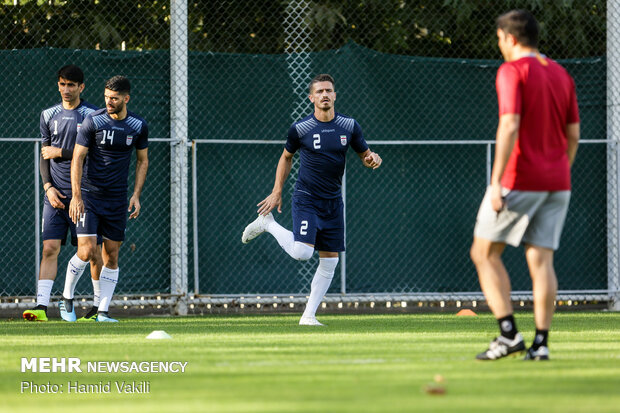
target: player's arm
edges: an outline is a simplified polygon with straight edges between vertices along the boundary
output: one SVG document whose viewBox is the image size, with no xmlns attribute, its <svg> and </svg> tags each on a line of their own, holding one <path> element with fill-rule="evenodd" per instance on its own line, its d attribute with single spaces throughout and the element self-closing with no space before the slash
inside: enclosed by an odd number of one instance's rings
<svg viewBox="0 0 620 413">
<path fill-rule="evenodd" d="M 492 170 L 491 179 L 491 201 L 493 209 L 498 212 L 503 208 L 503 201 L 501 193 L 501 187 L 500 183 L 511 153 L 518 137 L 520 122 L 520 114 L 505 114 L 500 117 L 496 137 L 496 144 L 495 157 Z"/>
<path fill-rule="evenodd" d="M 357 153 L 364 166 L 368 168 L 376 169 L 380 166 L 382 162 L 382 158 L 378 154 L 367 149 L 367 150 L 361 153 Z"/>
<path fill-rule="evenodd" d="M 50 168 L 50 160 L 43 155 L 44 149 L 51 146 L 51 134 L 42 112 L 40 119 L 40 127 L 42 151 L 40 159 L 40 173 L 42 180 L 45 193 L 52 207 L 60 209 L 66 208 L 59 198 L 66 198 L 66 196 L 56 189 L 52 184 Z"/>
<path fill-rule="evenodd" d="M 49 159 L 43 156 L 43 148 L 51 145 L 51 134 L 43 113 L 41 113 L 40 118 L 40 129 L 42 150 L 42 154 L 40 158 L 40 174 L 42 179 L 44 190 L 47 191 L 52 186 L 51 179 L 50 167 L 50 163 Z"/>
<path fill-rule="evenodd" d="M 567 139 L 567 154 L 570 166 L 572 167 L 576 156 L 580 135 L 580 126 L 579 111 L 574 81 L 571 77 L 571 100 L 568 108 L 566 129 L 565 131 Z"/>
<path fill-rule="evenodd" d="M 281 213 L 282 211 L 281 207 L 282 203 L 282 193 L 285 181 L 290 173 L 292 166 L 292 161 L 294 153 L 290 152 L 285 148 L 278 162 L 274 185 L 272 191 L 272 193 L 256 205 L 259 206 L 258 213 L 262 215 L 266 215 L 277 207 L 278 212 Z"/>
<path fill-rule="evenodd" d="M 72 159 L 71 155 L 71 151 L 66 152 L 61 148 L 56 147 L 49 145 L 44 145 L 41 149 L 41 153 L 43 158 L 48 160 L 50 159 L 63 158 L 68 159 Z M 69 156 L 65 158 L 65 155 L 68 153 Z"/>
<path fill-rule="evenodd" d="M 363 165 L 368 168 L 377 169 L 381 165 L 382 161 L 381 157 L 376 153 L 371 151 L 368 146 L 363 136 L 363 132 L 361 127 L 356 120 L 354 122 L 354 126 L 352 131 L 350 144 L 352 149 L 356 152 L 360 159 Z"/>
<path fill-rule="evenodd" d="M 72 197 L 69 209 L 69 216 L 76 225 L 80 217 L 84 212 L 84 206 L 81 194 L 81 182 L 82 178 L 84 161 L 88 152 L 88 147 L 80 144 L 76 143 L 74 148 L 72 161 L 71 164 L 71 175 Z"/>
<path fill-rule="evenodd" d="M 567 147 L 567 153 L 570 165 L 572 166 L 574 162 L 576 155 L 578 147 L 580 136 L 580 123 L 571 123 L 566 125 Z"/>
<path fill-rule="evenodd" d="M 139 216 L 141 208 L 140 200 L 140 196 L 145 182 L 148 169 L 149 160 L 148 159 L 148 148 L 143 149 L 137 149 L 136 152 L 137 156 L 135 177 L 134 192 L 129 202 L 128 211 L 131 212 L 129 218 L 136 218 Z M 132 208 L 134 209 L 132 213 Z"/>
</svg>

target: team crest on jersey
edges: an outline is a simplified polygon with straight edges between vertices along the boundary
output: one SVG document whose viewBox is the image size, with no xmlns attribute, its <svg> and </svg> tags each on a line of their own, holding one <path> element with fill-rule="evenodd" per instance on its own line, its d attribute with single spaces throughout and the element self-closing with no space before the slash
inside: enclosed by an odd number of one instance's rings
<svg viewBox="0 0 620 413">
<path fill-rule="evenodd" d="M 132 144 L 133 139 L 133 135 L 127 135 L 126 139 L 126 143 L 128 146 Z"/>
<path fill-rule="evenodd" d="M 77 123 L 77 131 L 79 131 L 81 127 L 82 124 L 81 123 Z"/>
<path fill-rule="evenodd" d="M 345 135 L 340 135 L 340 141 L 342 146 L 346 146 L 347 144 L 347 136 Z"/>
</svg>

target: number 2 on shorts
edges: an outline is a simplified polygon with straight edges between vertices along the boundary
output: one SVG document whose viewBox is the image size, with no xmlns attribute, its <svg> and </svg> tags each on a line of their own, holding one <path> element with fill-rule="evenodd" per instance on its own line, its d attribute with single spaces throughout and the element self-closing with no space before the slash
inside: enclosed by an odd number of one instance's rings
<svg viewBox="0 0 620 413">
<path fill-rule="evenodd" d="M 307 220 L 303 220 L 302 222 L 301 220 L 300 234 L 303 235 L 307 235 L 308 222 Z"/>
</svg>

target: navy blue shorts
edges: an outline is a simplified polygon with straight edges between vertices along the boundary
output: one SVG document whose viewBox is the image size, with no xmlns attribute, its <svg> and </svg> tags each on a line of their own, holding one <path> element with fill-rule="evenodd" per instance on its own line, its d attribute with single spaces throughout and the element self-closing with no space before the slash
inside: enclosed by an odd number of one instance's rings
<svg viewBox="0 0 620 413">
<path fill-rule="evenodd" d="M 341 197 L 328 200 L 315 198 L 297 190 L 292 197 L 292 212 L 294 240 L 313 245 L 316 250 L 330 252 L 336 252 L 345 251 L 344 232 L 344 205 Z"/>
<path fill-rule="evenodd" d="M 126 198 L 116 199 L 109 199 L 99 198 L 90 194 L 83 192 L 82 196 L 84 204 L 85 212 L 76 225 L 77 237 L 87 237 L 101 235 L 104 239 L 108 239 L 114 241 L 124 241 L 128 212 L 127 213 L 128 202 Z"/>
<path fill-rule="evenodd" d="M 61 240 L 61 245 L 65 245 L 68 229 L 71 234 L 71 243 L 73 246 L 77 246 L 77 238 L 76 225 L 74 224 L 69 216 L 69 208 L 71 197 L 63 198 L 58 198 L 64 205 L 66 209 L 59 209 L 52 207 L 46 195 L 44 201 L 42 223 L 42 240 Z M 97 237 L 97 244 L 102 244 L 102 239 L 99 234 Z M 70 190 L 62 190 L 63 194 L 71 193 Z"/>
<path fill-rule="evenodd" d="M 66 209 L 59 209 L 52 207 L 46 195 L 44 201 L 42 220 L 42 240 L 61 240 L 62 245 L 66 245 L 66 238 L 68 230 L 71 232 L 71 243 L 73 246 L 77 246 L 77 240 L 76 227 L 69 217 L 69 206 L 71 198 L 59 198 L 64 205 Z M 64 195 L 68 191 L 62 191 Z"/>
</svg>

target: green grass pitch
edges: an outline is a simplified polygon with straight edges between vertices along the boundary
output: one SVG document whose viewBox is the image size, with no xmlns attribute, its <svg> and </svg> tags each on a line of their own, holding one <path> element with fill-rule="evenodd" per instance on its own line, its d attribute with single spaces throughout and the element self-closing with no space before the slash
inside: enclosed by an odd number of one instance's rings
<svg viewBox="0 0 620 413">
<path fill-rule="evenodd" d="M 298 315 L 266 315 L 123 319 L 117 324 L 69 324 L 58 321 L 31 323 L 20 320 L 0 321 L 0 411 L 15 412 L 102 412 L 310 412 L 484 411 L 521 412 L 620 412 L 620 313 L 602 312 L 556 313 L 550 338 L 551 362 L 525 362 L 518 358 L 489 362 L 474 361 L 475 354 L 485 348 L 496 332 L 496 321 L 487 313 L 474 318 L 443 314 L 363 315 L 324 315 L 318 318 L 329 325 L 323 328 L 297 326 Z M 21 357 L 79 357 L 84 368 L 88 361 L 187 361 L 186 373 L 21 373 Z M 113 383 L 110 394 L 67 394 L 67 382 L 83 384 Z M 64 394 L 34 394 L 20 391 L 23 382 L 63 384 Z M 150 392 L 142 394 L 118 393 L 114 385 L 123 382 L 149 382 Z M 516 316 L 518 326 L 529 344 L 533 336 L 532 314 L 518 312 Z M 423 390 L 439 373 L 444 379 L 445 395 L 428 394 Z M 145 340 L 152 330 L 166 330 L 173 340 Z"/>
</svg>

